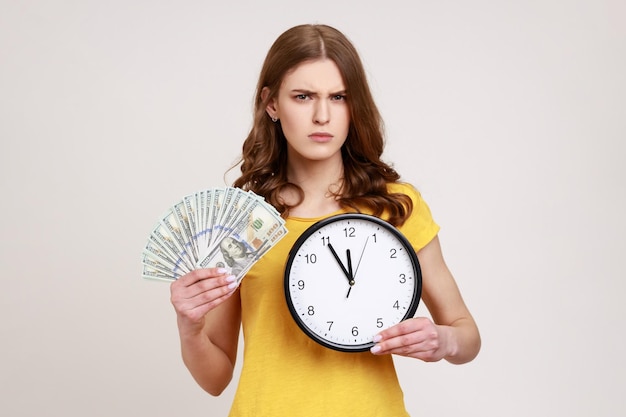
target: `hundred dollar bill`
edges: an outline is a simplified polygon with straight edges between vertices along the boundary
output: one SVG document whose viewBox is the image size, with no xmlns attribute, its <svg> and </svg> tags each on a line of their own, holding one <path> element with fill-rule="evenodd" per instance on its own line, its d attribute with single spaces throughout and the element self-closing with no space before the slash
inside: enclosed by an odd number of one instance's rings
<svg viewBox="0 0 626 417">
<path fill-rule="evenodd" d="M 284 228 L 284 222 L 282 218 L 276 215 L 258 200 L 255 200 L 248 215 L 240 219 L 227 234 L 223 236 L 206 258 L 200 260 L 197 265 L 200 268 L 219 266 L 218 262 L 225 262 L 231 269 L 236 264 L 238 269 L 242 270 L 248 266 L 248 262 L 257 256 L 257 252 L 269 242 L 276 231 Z"/>
<path fill-rule="evenodd" d="M 164 260 L 155 258 L 150 252 L 144 251 L 141 256 L 142 264 L 150 267 L 155 270 L 176 278 L 177 279 L 185 273 L 179 269 L 175 266 Z"/>
<path fill-rule="evenodd" d="M 238 188 L 233 188 L 229 197 L 227 194 L 225 197 L 224 211 L 220 219 L 213 229 L 213 232 L 215 236 L 213 240 L 218 242 L 230 230 L 240 216 L 246 215 L 249 211 L 254 199 L 250 194 Z"/>
<path fill-rule="evenodd" d="M 202 251 L 202 248 L 206 247 L 206 213 L 207 207 L 206 194 L 211 192 L 208 190 L 206 191 L 201 191 L 198 193 L 196 195 L 197 206 L 198 230 L 197 238 L 199 250 Z"/>
<path fill-rule="evenodd" d="M 247 267 L 243 269 L 237 277 L 237 282 L 239 283 L 243 277 L 251 268 L 254 264 L 259 259 L 268 251 L 275 246 L 278 241 L 283 238 L 287 231 L 287 230 L 283 225 L 276 230 L 265 245 L 258 250 L 255 257 L 255 261 L 250 263 Z"/>
<path fill-rule="evenodd" d="M 219 191 L 223 191 L 221 199 L 220 209 L 213 221 L 213 225 L 219 225 L 223 224 L 225 214 L 230 207 L 232 203 L 235 192 L 235 188 L 231 187 L 225 187 Z"/>
<path fill-rule="evenodd" d="M 158 263 L 168 266 L 174 274 L 182 275 L 192 270 L 184 264 L 182 258 L 177 258 L 166 249 L 151 235 L 144 249 L 143 253 L 148 255 Z"/>
<path fill-rule="evenodd" d="M 143 264 L 143 269 L 142 276 L 143 278 L 160 280 L 169 281 L 175 281 L 178 277 L 161 271 L 154 268 L 149 265 Z"/>
<path fill-rule="evenodd" d="M 183 229 L 178 220 L 175 210 L 171 210 L 161 217 L 161 222 L 167 230 L 172 242 L 180 254 L 185 257 L 189 264 L 193 265 L 194 261 L 196 258 L 193 253 L 191 242 L 183 236 Z"/>
<path fill-rule="evenodd" d="M 218 238 L 225 213 L 230 207 L 233 194 L 233 187 L 225 187 L 227 188 L 214 190 L 214 196 L 217 200 L 213 202 L 210 224 L 211 228 L 211 238 L 208 245 L 209 251 L 213 248 L 213 244 Z"/>
<path fill-rule="evenodd" d="M 184 196 L 183 201 L 184 207 L 186 212 L 190 228 L 191 234 L 194 244 L 196 247 L 196 256 L 198 251 L 198 229 L 197 208 L 197 204 L 195 195 Z"/>
<path fill-rule="evenodd" d="M 166 225 L 161 222 L 159 222 L 154 228 L 150 236 L 151 240 L 157 243 L 170 253 L 171 258 L 178 263 L 181 263 L 190 270 L 194 267 L 193 263 L 189 261 L 189 257 L 183 248 L 180 248 L 177 243 L 175 238 L 170 235 Z"/>
<path fill-rule="evenodd" d="M 255 199 L 251 205 L 249 211 L 239 218 L 232 228 L 228 230 L 229 234 L 238 239 L 250 242 L 251 245 L 258 248 L 271 240 L 274 235 L 281 229 L 285 234 L 287 230 L 284 226 L 284 219 L 276 212 L 272 206 L 266 203 L 261 199 Z"/>
<path fill-rule="evenodd" d="M 279 217 L 281 216 L 277 209 L 272 205 L 268 203 L 266 203 L 265 198 L 257 194 L 250 190 L 251 191 L 247 191 L 253 198 L 258 200 L 266 204 L 268 209 L 268 210 L 272 211 L 275 215 Z"/>
<path fill-rule="evenodd" d="M 208 222 L 211 232 L 208 240 L 205 246 L 207 249 L 206 254 L 210 253 L 212 248 L 214 247 L 215 238 L 214 235 L 213 230 L 218 224 L 220 215 L 223 209 L 226 191 L 225 189 L 215 188 L 217 189 L 213 189 L 212 195 Z"/>
<path fill-rule="evenodd" d="M 287 232 L 283 226 L 279 226 L 275 231 L 268 239 L 262 240 L 254 238 L 251 241 L 258 246 L 254 246 L 249 242 L 245 240 L 241 240 L 231 235 L 223 237 L 219 245 L 199 266 L 208 268 L 215 267 L 225 268 L 230 273 L 236 276 L 238 283 L 242 280 L 245 275 L 260 258 L 278 242 Z"/>
<path fill-rule="evenodd" d="M 183 239 L 185 244 L 185 248 L 189 248 L 189 249 L 194 260 L 198 259 L 197 251 L 197 247 L 191 228 L 190 224 L 189 219 L 186 212 L 184 202 L 182 201 L 173 206 L 172 209 L 175 215 L 176 220 L 181 229 L 181 236 Z"/>
<path fill-rule="evenodd" d="M 174 280 L 196 268 L 222 266 L 241 279 L 260 257 L 273 247 L 287 232 L 282 218 L 276 209 L 266 202 L 264 198 L 252 192 L 233 187 L 220 187 L 203 190 L 186 196 L 168 209 L 151 232 L 147 243 L 142 253 L 143 274 L 144 278 Z"/>
<path fill-rule="evenodd" d="M 212 202 L 213 190 L 209 189 L 199 193 L 198 194 L 199 214 L 198 253 L 198 257 L 196 260 L 206 255 L 207 246 L 210 239 L 211 232 L 209 224 L 209 220 Z"/>
<path fill-rule="evenodd" d="M 207 257 L 198 264 L 198 268 L 209 268 L 218 267 L 223 268 L 229 273 L 234 274 L 239 280 L 243 272 L 249 268 L 250 263 L 256 262 L 256 251 L 245 242 L 237 240 L 231 237 L 225 236 Z"/>
<path fill-rule="evenodd" d="M 204 228 L 206 231 L 206 239 L 204 247 L 208 248 L 212 239 L 213 232 L 213 228 L 216 220 L 215 216 L 219 210 L 218 204 L 222 199 L 222 190 L 216 189 L 212 189 L 207 191 L 206 206 L 206 210 L 204 215 L 205 219 Z"/>
</svg>

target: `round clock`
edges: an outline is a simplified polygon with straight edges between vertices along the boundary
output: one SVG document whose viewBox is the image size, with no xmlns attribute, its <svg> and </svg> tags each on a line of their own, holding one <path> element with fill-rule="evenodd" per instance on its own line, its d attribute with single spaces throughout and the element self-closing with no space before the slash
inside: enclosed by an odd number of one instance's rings
<svg viewBox="0 0 626 417">
<path fill-rule="evenodd" d="M 420 267 L 415 251 L 404 235 L 392 225 L 374 216 L 354 213 L 336 215 L 322 220 L 309 227 L 296 241 L 289 254 L 284 275 L 284 288 L 288 307 L 296 323 L 309 337 L 326 347 L 345 352 L 364 352 L 374 345 L 373 338 L 380 331 L 413 316 L 419 304 L 422 284 Z"/>
</svg>

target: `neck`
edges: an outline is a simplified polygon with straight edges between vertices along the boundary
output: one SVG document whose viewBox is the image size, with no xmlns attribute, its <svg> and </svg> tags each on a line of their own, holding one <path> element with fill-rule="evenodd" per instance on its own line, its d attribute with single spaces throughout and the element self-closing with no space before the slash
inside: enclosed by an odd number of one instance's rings
<svg viewBox="0 0 626 417">
<path fill-rule="evenodd" d="M 339 160 L 315 161 L 289 161 L 287 171 L 289 181 L 299 186 L 304 191 L 304 200 L 297 206 L 291 210 L 291 215 L 299 217 L 319 217 L 338 210 L 340 207 L 334 195 L 341 185 L 343 173 L 343 167 L 340 157 Z"/>
</svg>

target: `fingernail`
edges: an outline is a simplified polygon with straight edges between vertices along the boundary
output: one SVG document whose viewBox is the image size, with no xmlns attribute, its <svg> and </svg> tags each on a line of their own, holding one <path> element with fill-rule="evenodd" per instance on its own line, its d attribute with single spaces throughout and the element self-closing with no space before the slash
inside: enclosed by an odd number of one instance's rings
<svg viewBox="0 0 626 417">
<path fill-rule="evenodd" d="M 228 271 L 224 268 L 220 268 L 222 267 L 218 268 L 217 269 L 217 273 L 222 274 L 226 273 Z"/>
<path fill-rule="evenodd" d="M 239 284 L 239 282 L 233 282 L 228 285 L 228 289 L 232 290 L 236 288 Z"/>
<path fill-rule="evenodd" d="M 370 350 L 371 352 L 372 353 L 376 353 L 380 351 L 381 349 L 382 348 L 378 345 L 373 346 Z"/>
<path fill-rule="evenodd" d="M 226 279 L 227 282 L 232 282 L 236 281 L 236 276 L 232 275 L 229 275 Z"/>
<path fill-rule="evenodd" d="M 373 341 L 375 343 L 376 343 L 382 340 L 382 336 L 379 334 L 378 334 L 374 336 Z"/>
</svg>

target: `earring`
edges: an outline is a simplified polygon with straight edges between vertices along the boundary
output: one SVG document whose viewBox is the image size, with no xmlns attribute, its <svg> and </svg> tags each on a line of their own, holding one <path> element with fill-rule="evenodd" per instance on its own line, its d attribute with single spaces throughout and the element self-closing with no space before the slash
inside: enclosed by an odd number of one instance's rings
<svg viewBox="0 0 626 417">
<path fill-rule="evenodd" d="M 279 119 L 275 117 L 271 117 L 272 122 L 276 123 L 278 120 Z"/>
</svg>

